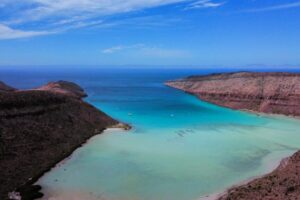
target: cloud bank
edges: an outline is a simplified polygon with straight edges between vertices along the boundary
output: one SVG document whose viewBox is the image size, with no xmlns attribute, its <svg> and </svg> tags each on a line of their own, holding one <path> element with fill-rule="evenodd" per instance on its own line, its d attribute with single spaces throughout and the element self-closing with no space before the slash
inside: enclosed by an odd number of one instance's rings
<svg viewBox="0 0 300 200">
<path fill-rule="evenodd" d="M 178 4 L 177 9 L 186 10 L 190 10 L 216 8 L 226 5 L 233 2 L 233 0 L 0 0 L 0 39 L 11 39 L 38 36 L 68 31 L 74 29 L 85 28 L 89 27 L 106 28 L 114 26 L 135 23 L 132 27 L 141 25 L 148 26 L 164 26 L 175 21 L 169 18 L 163 17 L 158 18 L 154 16 L 129 16 L 121 17 L 125 14 L 132 13 L 140 13 L 147 9 L 169 5 Z M 277 5 L 272 4 L 266 7 L 244 10 L 241 12 L 259 12 L 279 10 L 300 7 L 300 0 L 296 1 Z"/>
<path fill-rule="evenodd" d="M 94 26 L 104 26 L 108 23 L 104 20 L 109 17 L 126 13 L 135 12 L 150 8 L 180 3 L 186 3 L 195 8 L 200 6 L 205 7 L 215 7 L 219 5 L 211 0 L 141 0 L 2 0 L 0 3 L 0 11 L 5 18 L 0 19 L 1 29 L 0 39 L 7 39 L 36 36 L 40 35 L 44 35 L 48 33 L 59 32 L 79 28 Z M 8 35 L 12 32 L 11 36 Z"/>
</svg>

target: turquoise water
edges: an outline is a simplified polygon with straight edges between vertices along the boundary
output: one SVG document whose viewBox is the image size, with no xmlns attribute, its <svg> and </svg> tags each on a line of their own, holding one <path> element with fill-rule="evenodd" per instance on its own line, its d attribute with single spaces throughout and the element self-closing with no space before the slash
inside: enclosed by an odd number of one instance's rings
<svg viewBox="0 0 300 200">
<path fill-rule="evenodd" d="M 165 70 L 148 70 L 109 71 L 79 72 L 58 76 L 59 72 L 42 76 L 38 73 L 28 76 L 27 81 L 21 81 L 15 82 L 25 88 L 36 86 L 54 78 L 76 81 L 86 89 L 90 95 L 87 100 L 92 104 L 115 118 L 132 125 L 133 129 L 129 131 L 114 129 L 106 132 L 93 138 L 83 147 L 74 152 L 72 156 L 62 162 L 55 168 L 40 179 L 38 183 L 43 186 L 43 191 L 46 195 L 44 199 L 59 200 L 75 200 L 79 199 L 94 200 L 194 200 L 212 194 L 220 192 L 234 184 L 265 173 L 269 171 L 277 165 L 279 160 L 291 154 L 300 148 L 300 125 L 298 120 L 280 116 L 263 116 L 222 108 L 199 100 L 195 97 L 163 85 L 163 81 L 197 73 L 208 73 L 207 71 Z M 13 79 L 7 80 L 13 82 Z"/>
</svg>

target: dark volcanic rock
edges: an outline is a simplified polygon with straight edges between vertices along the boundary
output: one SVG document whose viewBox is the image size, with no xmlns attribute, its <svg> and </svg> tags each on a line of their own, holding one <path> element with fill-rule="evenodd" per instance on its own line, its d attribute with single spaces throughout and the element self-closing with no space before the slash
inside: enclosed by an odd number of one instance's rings
<svg viewBox="0 0 300 200">
<path fill-rule="evenodd" d="M 19 187 L 16 192 L 20 193 L 19 194 L 22 198 L 22 200 L 29 200 L 36 199 L 40 198 L 44 196 L 40 191 L 42 189 L 41 186 L 37 185 L 25 185 L 20 187 Z"/>
<path fill-rule="evenodd" d="M 100 133 L 107 127 L 118 124 L 118 122 L 79 98 L 85 96 L 84 91 L 78 86 L 72 83 L 59 81 L 61 82 L 51 83 L 36 90 L 0 92 L 0 196 L 0 200 L 8 199 L 8 193 L 15 190 L 20 192 L 25 197 L 22 199 L 32 199 L 41 195 L 36 187 L 31 186 L 41 175 L 70 154 L 78 147 L 88 139 L 93 136 Z"/>
<path fill-rule="evenodd" d="M 204 76 L 192 76 L 184 79 L 166 82 L 166 85 L 191 93 L 197 96 L 201 99 L 218 105 L 228 107 L 234 109 L 246 109 L 259 112 L 289 115 L 296 116 L 300 116 L 300 74 L 288 73 L 261 73 L 242 72 L 238 73 L 234 73 L 216 74 Z"/>
</svg>

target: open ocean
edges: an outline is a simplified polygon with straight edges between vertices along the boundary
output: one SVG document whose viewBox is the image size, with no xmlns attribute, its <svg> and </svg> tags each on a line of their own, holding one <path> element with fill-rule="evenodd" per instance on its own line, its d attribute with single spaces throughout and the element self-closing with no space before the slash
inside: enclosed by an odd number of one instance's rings
<svg viewBox="0 0 300 200">
<path fill-rule="evenodd" d="M 134 128 L 130 131 L 108 130 L 103 134 L 93 137 L 87 144 L 75 151 L 71 157 L 62 162 L 50 172 L 44 175 L 39 181 L 46 195 L 44 199 L 61 200 L 195 200 L 208 195 L 220 192 L 233 185 L 253 177 L 261 175 L 273 169 L 281 159 L 294 153 L 300 146 L 300 122 L 296 119 L 280 116 L 257 115 L 228 109 L 209 104 L 181 91 L 166 87 L 163 83 L 168 80 L 199 74 L 237 70 L 154 69 L 111 69 L 73 68 L 41 70 L 37 68 L 25 69 L 0 69 L 0 79 L 10 85 L 23 89 L 37 87 L 50 81 L 61 80 L 67 80 L 76 82 L 85 89 L 89 96 L 86 100 L 113 117 L 123 122 L 128 123 Z"/>
</svg>

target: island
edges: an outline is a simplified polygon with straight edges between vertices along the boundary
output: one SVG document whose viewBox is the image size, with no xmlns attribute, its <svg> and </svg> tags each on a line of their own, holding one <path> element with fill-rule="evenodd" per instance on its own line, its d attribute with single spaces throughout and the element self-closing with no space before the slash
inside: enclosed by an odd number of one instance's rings
<svg viewBox="0 0 300 200">
<path fill-rule="evenodd" d="M 240 72 L 236 73 L 224 73 L 207 75 L 193 76 L 177 80 L 172 80 L 165 83 L 167 86 L 179 89 L 196 96 L 200 99 L 217 105 L 227 107 L 232 109 L 245 110 L 258 113 L 279 114 L 295 117 L 300 117 L 300 74 L 296 73 L 264 72 L 265 73 L 251 72 Z M 300 150 L 292 156 L 284 159 L 278 167 L 271 173 L 251 181 L 245 184 L 233 187 L 223 194 L 220 194 L 216 199 L 223 200 L 285 200 L 289 199 L 294 200 L 299 199 L 300 195 Z"/>
<path fill-rule="evenodd" d="M 81 87 L 74 83 L 65 81 L 58 81 L 49 83 L 39 88 L 27 90 L 19 90 L 0 82 L 0 181 L 1 185 L 0 190 L 0 200 L 15 199 L 29 200 L 38 198 L 44 196 L 40 191 L 41 187 L 37 185 L 33 185 L 42 175 L 53 167 L 59 162 L 70 155 L 73 151 L 87 141 L 91 137 L 100 133 L 107 128 L 112 127 L 121 127 L 128 128 L 129 126 L 122 124 L 84 101 L 83 100 L 87 95 Z"/>
</svg>

